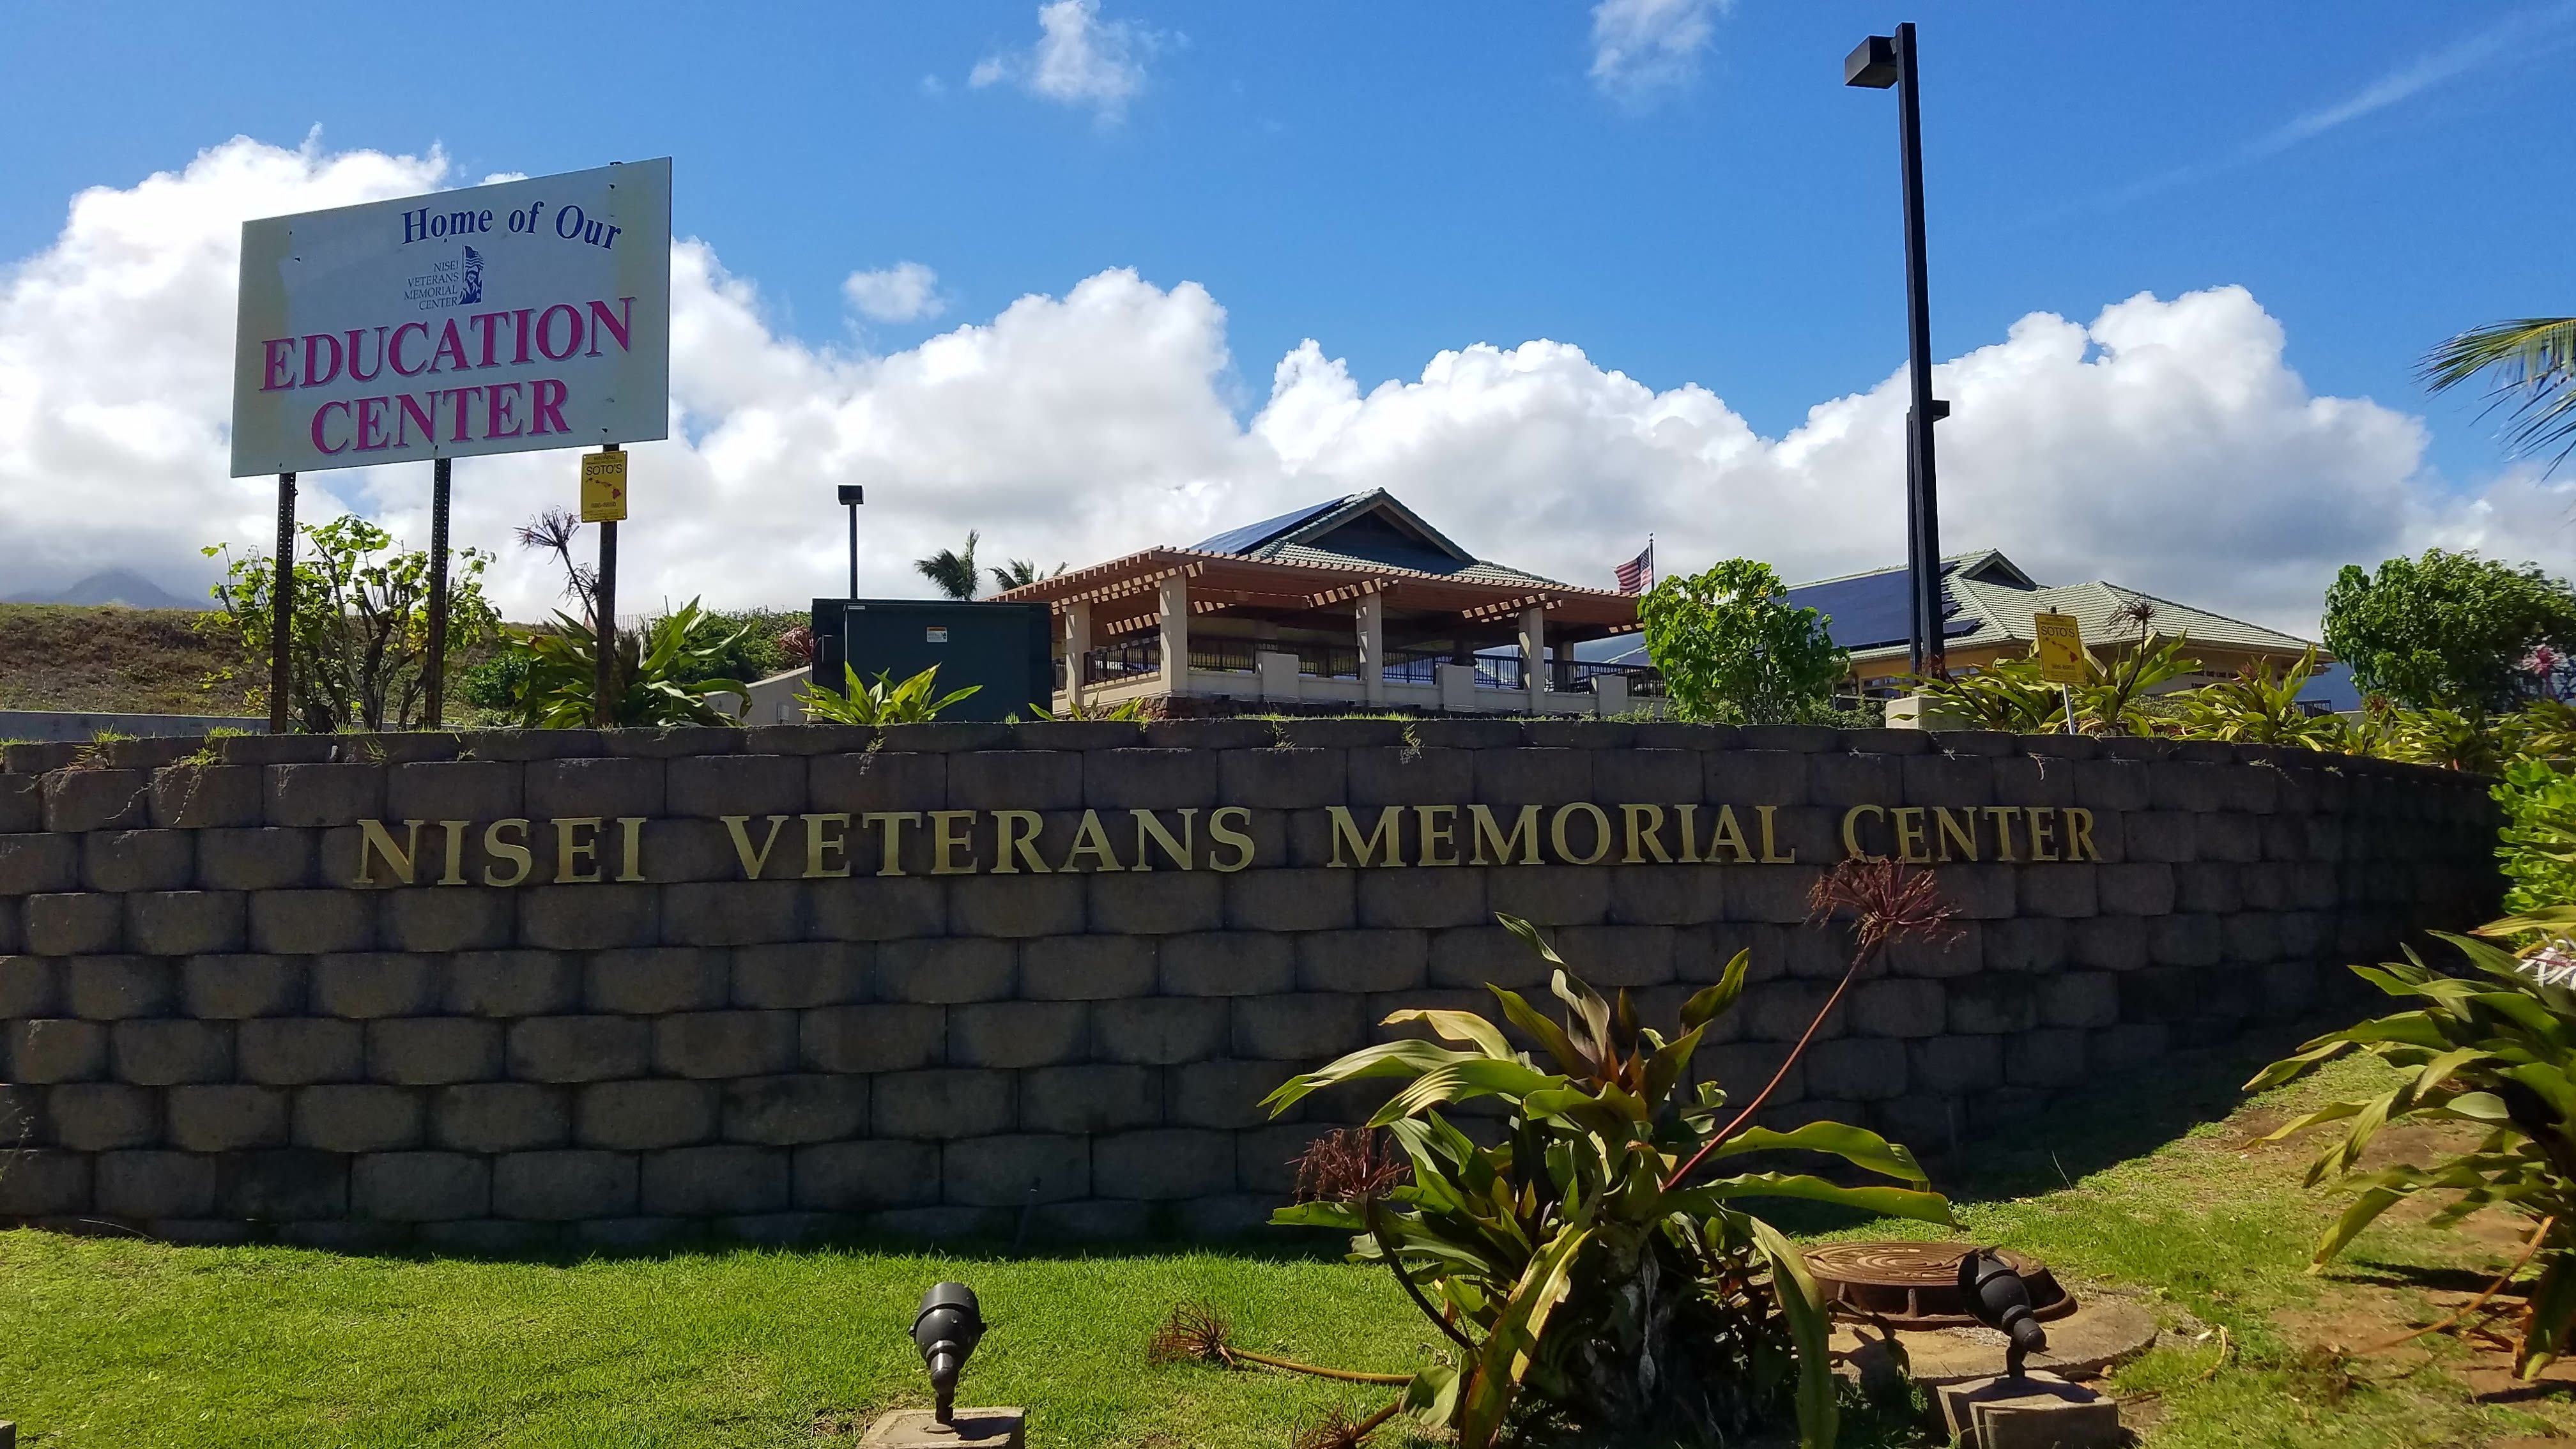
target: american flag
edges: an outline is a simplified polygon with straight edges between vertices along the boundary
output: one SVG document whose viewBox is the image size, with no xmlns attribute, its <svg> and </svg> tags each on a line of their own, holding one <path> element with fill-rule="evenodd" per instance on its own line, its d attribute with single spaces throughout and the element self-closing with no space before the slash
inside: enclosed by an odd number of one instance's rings
<svg viewBox="0 0 2576 1449">
<path fill-rule="evenodd" d="M 1653 544 L 1651 534 L 1647 548 L 1633 559 L 1615 567 L 1618 591 L 1622 595 L 1641 595 L 1653 583 Z"/>
</svg>

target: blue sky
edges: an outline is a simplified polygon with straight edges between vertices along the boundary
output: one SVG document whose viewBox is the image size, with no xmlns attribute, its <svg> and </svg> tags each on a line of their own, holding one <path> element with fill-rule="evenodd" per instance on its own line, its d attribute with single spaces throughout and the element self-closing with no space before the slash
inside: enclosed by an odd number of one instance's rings
<svg viewBox="0 0 2576 1449">
<path fill-rule="evenodd" d="M 1815 404 L 1876 388 L 1903 359 L 1893 95 L 1841 87 L 1840 58 L 1859 37 L 1913 14 L 1922 27 L 1936 354 L 1946 359 L 1996 342 L 2033 311 L 2085 322 L 2121 298 L 2241 285 L 2287 335 L 2286 361 L 2314 395 L 2371 400 L 2430 425 L 2419 485 L 2470 490 L 2504 467 L 2473 402 L 2428 399 L 2409 373 L 2424 347 L 2475 321 L 2564 309 L 2569 196 L 2539 171 L 2567 115 L 2559 80 L 2576 37 L 2576 4 L 1796 5 L 1765 0 L 1696 7 L 1706 38 L 1644 81 L 1599 77 L 1593 8 L 1578 3 L 1199 5 L 1099 0 L 1094 35 L 1130 59 L 1125 98 L 1051 99 L 1029 84 L 1040 29 L 1032 0 L 927 5 L 391 7 L 16 6 L 0 12 L 0 128 L 20 140 L 0 188 L 0 259 L 29 259 L 55 243 L 83 187 L 129 187 L 239 133 L 279 146 L 447 155 L 451 183 L 663 154 L 676 158 L 675 224 L 757 288 L 764 325 L 804 347 L 888 355 L 1120 266 L 1161 290 L 1196 281 L 1224 308 L 1225 400 L 1240 420 L 1262 407 L 1275 363 L 1310 336 L 1366 390 L 1416 375 L 1442 349 L 1555 338 L 1658 392 L 1699 383 L 1767 438 L 1793 430 Z M 845 301 L 844 278 L 907 260 L 932 269 L 941 312 L 906 322 L 863 319 Z"/>
</svg>

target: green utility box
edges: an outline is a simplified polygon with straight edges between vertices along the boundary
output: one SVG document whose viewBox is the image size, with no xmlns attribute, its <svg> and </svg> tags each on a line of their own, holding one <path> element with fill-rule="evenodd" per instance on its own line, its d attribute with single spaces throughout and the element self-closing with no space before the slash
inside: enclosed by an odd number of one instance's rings
<svg viewBox="0 0 2576 1449">
<path fill-rule="evenodd" d="M 1045 603 L 820 599 L 813 601 L 814 685 L 839 692 L 845 685 L 844 663 L 854 667 L 864 685 L 882 673 L 896 683 L 936 664 L 937 693 L 944 694 L 975 684 L 979 692 L 941 714 L 943 719 L 1000 720 L 1015 714 L 1030 718 L 1033 706 L 1050 708 L 1054 692 L 1050 608 Z"/>
</svg>

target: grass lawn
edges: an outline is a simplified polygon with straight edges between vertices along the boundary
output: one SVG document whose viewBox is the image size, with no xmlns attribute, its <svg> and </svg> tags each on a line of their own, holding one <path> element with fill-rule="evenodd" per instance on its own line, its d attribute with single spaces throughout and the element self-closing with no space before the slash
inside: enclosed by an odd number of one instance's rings
<svg viewBox="0 0 2576 1449">
<path fill-rule="evenodd" d="M 1385 1275 L 1317 1256 L 1131 1251 L 1082 1256 L 747 1249 L 558 1263 L 356 1258 L 292 1249 L 192 1249 L 26 1232 L 0 1233 L 0 1408 L 28 1446 L 781 1445 L 849 1443 L 877 1410 L 928 1401 L 904 1331 L 920 1290 L 946 1275 L 974 1284 L 995 1327 L 967 1370 L 969 1400 L 1030 1405 L 1037 1443 L 1049 1446 L 1283 1445 L 1296 1421 L 1331 1404 L 1364 1412 L 1384 1391 L 1277 1375 L 1143 1365 L 1142 1342 L 1175 1300 L 1204 1296 L 1233 1316 L 1238 1343 L 1348 1367 L 1404 1372 L 1429 1352 L 1432 1338 Z M 2379 1069 L 2359 1062 L 2248 1104 L 2233 1093 L 2271 1043 L 2131 1075 L 1984 1146 L 1951 1182 L 1971 1236 L 2037 1252 L 2081 1291 L 2111 1287 L 2149 1297 L 2179 1330 L 2114 1380 L 2149 1446 L 2466 1445 L 2576 1429 L 2564 1385 L 2539 1395 L 2500 1384 L 2496 1358 L 2449 1342 L 2353 1360 L 2327 1350 L 2364 1346 L 2436 1317 L 2513 1257 L 2509 1224 L 2433 1234 L 2411 1219 L 2373 1230 L 2332 1274 L 2306 1275 L 2305 1253 L 2340 1201 L 2300 1190 L 2301 1148 L 2232 1149 L 2298 1104 L 2367 1085 Z M 1806 1221 L 1818 1236 L 1876 1236 L 1875 1229 Z M 1866 1430 L 1846 1442 L 1930 1443 L 1928 1438 Z"/>
</svg>

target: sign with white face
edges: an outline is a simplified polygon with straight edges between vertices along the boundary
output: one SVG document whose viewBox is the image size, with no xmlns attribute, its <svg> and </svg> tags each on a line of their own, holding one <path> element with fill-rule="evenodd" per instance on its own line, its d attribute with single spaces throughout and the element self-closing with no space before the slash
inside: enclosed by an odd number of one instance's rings
<svg viewBox="0 0 2576 1449">
<path fill-rule="evenodd" d="M 669 356 L 670 160 L 661 159 L 244 223 L 235 369 L 232 473 L 235 477 L 666 438 Z"/>
</svg>

